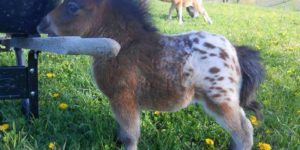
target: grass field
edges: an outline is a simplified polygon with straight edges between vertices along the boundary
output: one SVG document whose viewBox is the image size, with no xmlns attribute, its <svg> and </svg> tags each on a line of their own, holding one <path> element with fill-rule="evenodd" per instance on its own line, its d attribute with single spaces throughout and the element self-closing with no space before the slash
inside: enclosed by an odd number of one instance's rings
<svg viewBox="0 0 300 150">
<path fill-rule="evenodd" d="M 295 150 L 300 149 L 300 16 L 299 12 L 288 11 L 240 5 L 207 3 L 206 8 L 215 24 L 207 25 L 202 18 L 192 19 L 184 12 L 184 25 L 179 25 L 176 19 L 170 21 L 166 20 L 169 4 L 153 0 L 151 4 L 151 11 L 155 23 L 161 32 L 171 34 L 194 30 L 205 30 L 225 35 L 236 45 L 249 45 L 260 49 L 263 61 L 267 72 L 266 79 L 258 93 L 258 98 L 264 105 L 263 113 L 265 117 L 263 121 L 254 126 L 255 130 L 255 142 L 254 149 L 258 149 L 258 143 L 262 142 L 270 144 L 274 150 L 282 149 Z M 0 150 L 37 150 L 48 149 L 49 143 L 54 142 L 57 149 L 81 149 L 94 150 L 101 149 L 105 150 L 118 149 L 113 139 L 115 134 L 116 124 L 114 120 L 106 97 L 96 88 L 91 76 L 90 58 L 81 56 L 65 56 L 43 53 L 39 57 L 40 65 L 39 75 L 40 103 L 40 118 L 35 120 L 29 125 L 22 115 L 20 109 L 20 101 L 0 101 L 0 111 L 3 115 L 0 121 L 9 123 L 9 129 L 4 132 L 0 132 Z M 173 150 L 226 149 L 230 138 L 228 134 L 212 119 L 205 114 L 200 106 L 192 106 L 175 113 L 164 113 L 142 112 L 142 126 L 139 150 Z M 0 65 L 9 65 L 13 64 L 14 53 L 0 53 Z M 67 103 L 69 107 L 64 111 L 57 106 L 61 103 Z M 214 147 L 205 143 L 206 137 L 214 140 Z M 55 77 L 49 78 L 46 73 L 53 73 Z"/>
</svg>

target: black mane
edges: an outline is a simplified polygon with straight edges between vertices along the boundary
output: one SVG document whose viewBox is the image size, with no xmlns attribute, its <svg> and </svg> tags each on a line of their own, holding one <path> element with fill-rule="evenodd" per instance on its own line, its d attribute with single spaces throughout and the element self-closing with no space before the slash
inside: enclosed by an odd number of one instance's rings
<svg viewBox="0 0 300 150">
<path fill-rule="evenodd" d="M 118 13 L 118 15 L 122 15 L 126 21 L 130 21 L 130 18 L 133 18 L 137 20 L 137 22 L 141 23 L 143 29 L 149 32 L 153 32 L 157 31 L 156 27 L 153 25 L 151 15 L 150 17 L 148 6 L 146 0 L 109 0 L 111 3 L 114 12 Z"/>
</svg>

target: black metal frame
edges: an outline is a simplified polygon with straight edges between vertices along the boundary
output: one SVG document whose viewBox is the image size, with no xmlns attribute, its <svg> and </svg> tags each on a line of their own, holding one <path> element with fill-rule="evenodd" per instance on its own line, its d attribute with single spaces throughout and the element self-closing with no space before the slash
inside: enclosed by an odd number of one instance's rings
<svg viewBox="0 0 300 150">
<path fill-rule="evenodd" d="M 38 117 L 38 51 L 30 50 L 28 54 L 28 63 L 26 67 L 22 48 L 15 48 L 16 58 L 17 66 L 1 67 L 0 65 L 0 100 L 7 99 L 23 99 L 22 104 L 22 110 L 24 114 L 28 117 Z M 28 35 L 32 35 L 37 34 L 36 27 L 41 21 L 43 17 L 59 4 L 63 0 L 0 0 L 0 33 L 11 33 L 13 37 L 28 37 Z M 0 46 L 0 51 L 8 51 L 11 49 L 9 48 L 2 49 Z M 0 45 L 2 42 L 0 38 Z M 1 111 L 0 116 L 1 118 Z"/>
<path fill-rule="evenodd" d="M 26 68 L 25 63 L 23 52 L 22 48 L 14 48 L 16 56 L 16 60 L 17 66 L 0 67 L 0 100 L 11 99 L 22 99 L 22 111 L 24 115 L 28 118 L 32 117 L 36 118 L 39 116 L 38 107 L 38 53 L 40 52 L 31 49 L 28 53 L 28 64 Z"/>
</svg>

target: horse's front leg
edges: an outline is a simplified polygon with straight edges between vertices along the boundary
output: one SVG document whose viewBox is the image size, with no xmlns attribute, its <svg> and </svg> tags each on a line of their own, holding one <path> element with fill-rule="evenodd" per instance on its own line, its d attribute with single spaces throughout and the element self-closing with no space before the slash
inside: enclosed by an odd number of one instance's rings
<svg viewBox="0 0 300 150">
<path fill-rule="evenodd" d="M 111 100 L 111 104 L 112 110 L 117 121 L 119 125 L 119 132 L 118 137 L 121 142 L 125 145 L 125 149 L 128 150 L 137 150 L 138 138 L 139 140 L 140 132 L 140 119 L 139 114 L 140 116 L 140 111 L 132 93 L 133 92 L 128 89 L 123 89 L 125 90 L 118 91 L 117 95 L 114 95 Z"/>
<path fill-rule="evenodd" d="M 172 18 L 172 12 L 175 8 L 175 4 L 173 2 L 170 7 L 168 15 L 168 19 L 171 20 Z"/>
<path fill-rule="evenodd" d="M 182 18 L 183 9 L 184 5 L 183 7 L 183 1 L 180 1 L 179 7 L 177 7 L 177 11 L 179 22 L 179 24 L 182 24 L 183 22 L 183 18 L 182 20 L 183 16 Z"/>
</svg>

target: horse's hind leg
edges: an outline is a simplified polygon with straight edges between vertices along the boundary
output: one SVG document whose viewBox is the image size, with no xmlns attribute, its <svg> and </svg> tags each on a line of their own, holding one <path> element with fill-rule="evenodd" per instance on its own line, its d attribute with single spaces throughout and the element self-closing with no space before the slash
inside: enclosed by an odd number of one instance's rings
<svg viewBox="0 0 300 150">
<path fill-rule="evenodd" d="M 204 18 L 204 20 L 210 24 L 212 24 L 212 21 L 204 7 L 202 0 L 195 0 L 198 1 L 194 3 L 194 6 L 200 14 L 202 14 Z"/>
<path fill-rule="evenodd" d="M 204 105 L 203 106 L 207 113 L 214 117 L 219 124 L 221 125 L 231 134 L 232 138 L 231 145 L 231 149 L 238 150 L 250 150 L 253 144 L 253 128 L 249 120 L 247 119 L 243 110 L 239 105 L 239 101 L 236 99 L 226 97 L 219 94 L 205 94 L 204 99 L 204 100 L 200 102 Z M 238 98 L 238 95 L 234 97 Z"/>
<path fill-rule="evenodd" d="M 116 119 L 119 125 L 119 140 L 125 145 L 125 149 L 128 150 L 137 150 L 138 138 L 139 140 L 140 132 L 140 120 L 139 116 L 140 112 L 136 103 L 128 93 L 126 94 L 121 94 L 109 102 L 111 102 L 111 106 Z"/>
</svg>

